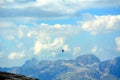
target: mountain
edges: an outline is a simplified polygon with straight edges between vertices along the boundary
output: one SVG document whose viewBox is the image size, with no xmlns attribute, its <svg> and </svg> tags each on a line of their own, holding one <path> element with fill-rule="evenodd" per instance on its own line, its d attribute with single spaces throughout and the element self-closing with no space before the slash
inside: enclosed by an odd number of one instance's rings
<svg viewBox="0 0 120 80">
<path fill-rule="evenodd" d="M 94 55 L 92 54 L 85 54 L 87 55 L 83 55 L 76 58 L 76 61 L 79 63 L 84 65 L 96 63 L 100 62 L 100 59 Z"/>
<path fill-rule="evenodd" d="M 92 54 L 85 54 L 87 55 L 78 56 L 76 59 L 72 60 L 62 60 L 64 59 L 51 61 L 50 60 L 46 60 L 40 61 L 34 58 L 30 60 L 26 61 L 24 65 L 20 67 L 4 68 L 0 68 L 0 70 L 14 73 L 21 74 L 28 76 L 37 78 L 41 80 L 120 80 L 120 57 L 118 57 L 112 60 L 100 61 L 100 59 L 94 55 Z"/>
<path fill-rule="evenodd" d="M 101 72 L 110 74 L 115 76 L 119 78 L 120 78 L 120 57 L 118 57 L 113 60 L 104 61 L 100 63 L 99 63 L 98 67 Z"/>
<path fill-rule="evenodd" d="M 0 72 L 0 80 L 39 80 L 34 78 L 23 76 L 25 75 L 16 74 L 4 72 Z"/>
</svg>

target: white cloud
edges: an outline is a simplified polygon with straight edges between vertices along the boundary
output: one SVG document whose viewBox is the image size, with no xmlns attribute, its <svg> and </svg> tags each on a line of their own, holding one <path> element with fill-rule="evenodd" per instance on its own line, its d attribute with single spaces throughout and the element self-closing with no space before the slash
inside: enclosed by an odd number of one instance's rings
<svg viewBox="0 0 120 80">
<path fill-rule="evenodd" d="M 35 44 L 33 49 L 35 54 L 39 54 L 41 51 L 43 47 L 43 44 L 41 42 L 37 41 Z"/>
<path fill-rule="evenodd" d="M 78 26 L 76 26 L 68 24 L 55 24 L 51 25 L 43 23 L 39 24 L 36 24 L 35 27 L 29 28 L 27 33 L 26 34 L 27 38 L 28 36 L 29 38 L 35 36 L 33 37 L 37 37 L 41 38 L 42 42 L 43 41 L 50 38 L 51 37 L 55 36 L 56 37 L 66 37 L 74 35 L 80 32 L 80 27 Z"/>
<path fill-rule="evenodd" d="M 73 55 L 76 56 L 77 54 L 81 54 L 80 53 L 81 48 L 79 47 L 75 47 L 73 50 Z"/>
<path fill-rule="evenodd" d="M 96 47 L 95 45 L 91 50 L 92 53 L 96 53 L 98 49 L 97 45 Z"/>
<path fill-rule="evenodd" d="M 39 40 L 37 41 L 36 42 L 33 48 L 35 54 L 39 54 L 43 51 L 53 51 L 58 49 L 64 45 L 64 39 L 60 37 L 61 38 L 56 38 L 53 40 L 48 41 L 50 40 L 48 40 L 44 42 Z M 68 47 L 65 48 L 68 49 Z"/>
<path fill-rule="evenodd" d="M 96 53 L 101 51 L 100 47 L 99 49 L 97 45 L 96 45 L 94 46 L 93 47 L 91 50 L 92 53 Z"/>
<path fill-rule="evenodd" d="M 55 24 L 51 25 L 43 23 L 41 24 L 37 24 L 36 22 L 32 22 L 36 24 L 29 27 L 27 23 L 23 25 L 24 24 L 19 25 L 15 28 L 11 28 L 7 27 L 2 33 L 0 30 L 0 32 L 2 36 L 4 31 L 6 33 L 8 34 L 4 34 L 4 38 L 5 37 L 8 37 L 7 35 L 12 36 L 14 37 L 15 42 L 14 42 L 16 46 L 16 42 L 18 44 L 17 47 L 18 48 L 22 48 L 20 49 L 25 50 L 30 49 L 31 54 L 38 54 L 43 55 L 40 53 L 47 51 L 47 53 L 46 54 L 50 52 L 50 53 L 55 52 L 57 52 L 62 49 L 65 49 L 65 51 L 70 51 L 69 45 L 65 43 L 66 41 L 75 35 L 81 32 L 81 27 L 82 25 L 82 29 L 91 33 L 94 33 L 95 31 L 95 34 L 107 32 L 120 30 L 119 25 L 120 18 L 119 20 L 120 15 L 112 16 L 114 15 L 108 15 L 104 16 L 91 16 L 94 18 L 91 18 L 82 22 L 80 23 L 82 24 L 77 24 L 73 25 L 69 24 Z M 80 47 L 74 49 L 73 54 L 75 55 L 79 54 L 80 48 Z M 91 49 L 92 52 L 97 52 L 96 47 L 94 47 L 92 51 Z M 23 46 L 25 47 L 20 47 L 22 46 L 21 42 L 26 45 Z M 11 37 L 10 37 L 8 38 L 12 40 L 13 38 Z M 101 25 L 105 26 L 103 27 L 99 26 Z M 87 24 L 87 27 L 84 25 Z M 8 47 L 10 46 L 6 44 Z M 13 44 L 13 47 L 10 48 L 13 48 L 14 46 Z M 92 26 L 89 25 L 91 24 Z M 6 29 L 6 32 L 5 31 Z"/>
<path fill-rule="evenodd" d="M 70 49 L 68 45 L 64 45 L 63 48 L 65 51 L 70 51 Z"/>
<path fill-rule="evenodd" d="M 116 37 L 115 39 L 117 47 L 117 50 L 120 51 L 120 37 Z"/>
<path fill-rule="evenodd" d="M 33 49 L 35 54 L 40 53 L 42 49 L 53 50 L 57 49 L 58 48 L 64 44 L 64 39 L 66 39 L 68 37 L 76 34 L 79 33 L 80 29 L 77 27 L 72 27 L 74 26 L 67 24 L 69 25 L 65 25 L 57 24 L 51 25 L 43 23 L 41 24 L 37 24 L 37 25 L 36 27 L 28 28 L 30 29 L 26 32 L 26 36 L 31 39 L 31 37 L 34 41 L 35 40 L 34 48 Z M 61 28 L 55 27 L 56 25 L 59 26 L 61 26 Z M 66 49 L 67 51 L 68 46 L 64 46 Z M 40 45 L 39 46 L 39 47 L 36 46 Z M 25 33 L 25 30 L 24 31 Z M 51 48 L 52 47 L 54 48 Z"/>
<path fill-rule="evenodd" d="M 30 31 L 27 33 L 27 37 L 33 37 L 31 36 L 37 34 L 36 31 Z"/>
<path fill-rule="evenodd" d="M 14 22 L 10 21 L 2 21 L 0 18 L 0 29 L 12 28 L 16 27 L 16 24 Z"/>
<path fill-rule="evenodd" d="M 17 52 L 13 52 L 9 54 L 8 57 L 8 58 L 12 60 L 15 59 L 20 59 L 25 57 L 25 55 L 22 51 L 22 53 Z"/>
<path fill-rule="evenodd" d="M 15 2 L 13 1 L 15 0 L 6 0 L 6 2 L 11 3 Z"/>
<path fill-rule="evenodd" d="M 68 37 L 74 35 L 80 31 L 79 28 L 80 27 L 75 27 L 69 24 L 61 25 L 63 24 L 55 24 L 51 25 L 47 24 L 38 24 L 34 23 L 36 24 L 31 26 L 33 27 L 29 27 L 28 25 L 19 24 L 17 27 L 13 28 L 8 28 L 10 27 L 6 28 L 3 32 L 0 31 L 1 34 L 0 35 L 5 37 L 5 39 L 13 40 L 14 38 L 15 44 L 14 46 L 13 44 L 13 48 L 16 44 L 18 50 L 18 48 L 19 48 L 23 50 L 25 50 L 29 48 L 31 51 L 34 51 L 34 54 L 39 54 L 43 52 L 41 51 L 47 51 L 56 52 L 59 48 L 60 50 L 64 48 L 67 51 L 71 50 L 70 49 L 68 45 L 69 44 L 64 43 L 67 38 Z M 23 45 L 24 43 L 24 47 L 23 49 Z M 59 25 L 61 27 L 58 27 Z M 56 25 L 57 27 L 55 27 Z M 28 46 L 29 44 L 29 47 Z"/>
<path fill-rule="evenodd" d="M 60 29 L 62 26 L 59 24 L 55 24 L 54 27 L 58 29 Z"/>
<path fill-rule="evenodd" d="M 69 0 L 64 1 L 62 0 L 47 0 L 43 1 L 39 0 L 28 0 L 30 1 L 24 0 L 7 0 L 5 1 L 1 0 L 0 3 L 5 3 L 1 5 L 1 9 L 7 14 L 1 14 L 1 16 L 20 16 L 34 17 L 38 16 L 37 17 L 45 18 L 58 17 L 71 16 L 71 15 L 73 16 L 78 12 L 82 10 L 94 8 L 99 8 L 114 7 L 118 7 L 120 6 L 120 2 L 119 0 L 113 1 L 115 0 L 108 0 L 104 1 L 98 0 L 71 0 L 67 1 Z M 13 14 L 14 12 L 14 15 Z"/>
<path fill-rule="evenodd" d="M 54 26 L 53 31 L 54 29 L 54 34 L 60 35 L 65 36 L 63 35 L 67 36 L 71 36 L 72 34 L 72 36 L 76 34 L 80 33 L 81 29 L 81 27 L 76 25 L 64 24 L 60 25 L 62 24 L 54 24 L 56 25 L 52 25 Z"/>
<path fill-rule="evenodd" d="M 3 55 L 3 52 L 0 52 L 0 59 Z"/>
<path fill-rule="evenodd" d="M 89 20 L 83 22 L 82 25 L 82 29 L 88 32 L 90 32 L 91 35 L 95 35 L 99 33 L 105 33 L 115 31 L 120 30 L 120 15 L 108 15 L 106 16 L 93 16 L 91 20 L 90 18 Z"/>
<path fill-rule="evenodd" d="M 50 44 L 49 43 L 49 47 L 52 47 L 57 48 L 63 45 L 64 41 L 64 39 L 60 37 L 61 38 L 58 38 L 54 39 L 54 42 Z"/>
<path fill-rule="evenodd" d="M 19 25 L 17 29 L 18 31 L 18 37 L 21 38 L 24 36 L 25 36 L 26 32 L 29 27 L 25 25 Z"/>
<path fill-rule="evenodd" d="M 0 0 L 0 3 L 5 3 L 3 4 L 7 3 L 11 3 L 15 1 L 13 0 Z"/>
<path fill-rule="evenodd" d="M 17 35 L 21 38 L 22 38 L 24 34 L 23 34 L 22 30 L 19 30 L 18 33 L 20 35 Z"/>
</svg>

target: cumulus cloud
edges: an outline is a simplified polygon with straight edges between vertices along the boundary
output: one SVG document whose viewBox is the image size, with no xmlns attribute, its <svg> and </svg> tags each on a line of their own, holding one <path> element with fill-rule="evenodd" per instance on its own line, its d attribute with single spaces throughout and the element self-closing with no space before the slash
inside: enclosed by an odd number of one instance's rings
<svg viewBox="0 0 120 80">
<path fill-rule="evenodd" d="M 117 50 L 120 51 L 120 37 L 116 37 L 115 39 L 117 47 Z"/>
<path fill-rule="evenodd" d="M 93 16 L 92 19 L 84 21 L 82 24 L 82 29 L 85 31 L 90 32 L 91 35 L 95 35 L 99 33 L 106 33 L 114 31 L 116 31 L 120 30 L 120 15 L 109 15 L 105 16 Z"/>
<path fill-rule="evenodd" d="M 38 41 L 40 40 L 36 41 L 36 42 L 33 48 L 35 54 L 40 54 L 42 50 L 48 51 L 52 51 L 53 49 L 53 51 L 58 49 L 64 45 L 66 47 L 64 48 L 67 49 L 68 49 L 68 46 L 65 45 L 64 44 L 64 39 L 62 38 L 56 38 L 52 41 L 53 40 L 48 41 L 48 39 L 46 42 Z"/>
<path fill-rule="evenodd" d="M 39 54 L 41 51 L 43 47 L 42 48 L 43 44 L 38 41 L 35 43 L 33 50 L 34 48 L 34 53 L 37 54 Z"/>
<path fill-rule="evenodd" d="M 59 51 L 57 50 L 65 49 L 66 53 L 68 51 L 70 51 L 69 45 L 65 43 L 65 40 L 69 37 L 75 35 L 80 32 L 80 31 L 79 27 L 75 26 L 76 25 L 66 24 L 55 24 L 51 25 L 43 23 L 39 24 L 36 23 L 35 25 L 31 25 L 32 27 L 29 26 L 25 24 L 17 24 L 17 27 L 10 27 L 12 28 L 7 27 L 3 30 L 1 32 L 0 30 L 0 34 L 1 38 L 2 38 L 6 39 L 8 43 L 13 43 L 15 44 L 11 46 L 13 47 L 8 48 L 11 50 L 9 51 L 14 51 L 15 49 L 20 50 L 24 50 L 26 53 L 31 52 L 31 54 L 40 54 L 41 56 L 41 53 L 45 53 L 45 51 L 47 51 L 46 53 L 51 52 L 49 53 L 55 52 Z M 4 43 L 6 47 L 9 47 L 9 45 Z M 24 43 L 24 47 L 23 45 Z M 7 25 L 7 22 L 6 23 Z M 1 27 L 0 29 L 1 30 Z M 30 51 L 27 51 L 28 50 Z"/>
<path fill-rule="evenodd" d="M 42 55 L 55 55 L 53 54 L 57 55 L 57 53 L 63 49 L 66 51 L 70 51 L 71 50 L 70 46 L 71 48 L 70 44 L 66 44 L 66 41 L 69 41 L 70 38 L 78 36 L 78 34 L 83 35 L 82 31 L 86 31 L 92 34 L 93 35 L 101 34 L 108 32 L 116 31 L 120 31 L 119 23 L 120 21 L 120 15 L 113 15 L 99 16 L 95 16 L 93 15 L 92 17 L 83 21 L 80 21 L 80 23 L 72 24 L 48 24 L 44 23 L 38 24 L 38 23 L 33 21 L 34 25 L 33 24 L 29 26 L 27 22 L 26 22 L 22 24 L 18 24 L 17 23 L 18 22 L 12 22 L 13 24 L 15 23 L 18 25 L 10 28 L 8 24 L 4 30 L 1 30 L 2 27 L 0 27 L 0 31 L 0 35 L 3 40 L 6 39 L 7 39 L 10 45 L 13 39 L 14 41 L 12 47 L 11 47 L 7 44 L 4 43 L 4 41 L 1 40 L 1 44 L 3 42 L 3 44 L 8 47 L 10 47 L 9 49 L 10 51 L 14 51 L 16 49 L 19 50 L 24 50 L 32 55 L 36 54 L 41 56 Z M 76 47 L 78 48 L 74 48 L 73 53 L 73 55 L 78 55 L 80 51 L 80 47 Z M 96 47 L 93 47 L 93 50 L 90 50 L 93 52 L 97 52 Z M 4 38 L 1 36 L 7 37 L 3 39 Z M 51 53 L 54 52 L 56 53 Z M 11 41 L 9 41 L 10 39 Z M 23 45 L 24 43 L 24 47 Z M 13 49 L 14 47 L 15 49 Z M 30 51 L 27 51 L 28 50 Z"/>
<path fill-rule="evenodd" d="M 88 32 L 92 35 L 96 35 L 100 33 L 106 33 L 114 31 L 119 31 L 120 29 L 120 15 L 109 15 L 101 16 L 91 15 L 91 17 L 90 18 L 85 20 L 86 21 L 79 21 L 78 24 L 73 25 L 69 24 L 54 24 L 52 25 L 43 23 L 39 24 L 36 24 L 33 20 L 33 23 L 35 23 L 35 25 L 30 25 L 33 27 L 30 27 L 24 24 L 24 25 L 22 24 L 17 26 L 14 22 L 1 22 L 0 27 L 0 33 L 1 33 L 0 35 L 4 35 L 8 33 L 10 36 L 10 34 L 13 35 L 18 35 L 19 38 L 23 38 L 21 37 L 26 36 L 30 38 L 34 36 L 37 36 L 43 34 L 47 33 L 45 34 L 49 36 L 59 36 L 59 37 L 74 35 L 79 33 L 83 30 Z M 26 21 L 28 19 L 25 19 L 25 24 L 26 23 L 29 24 Z M 31 23 L 30 21 L 29 23 Z M 44 35 L 42 35 L 44 36 L 46 35 Z"/>
<path fill-rule="evenodd" d="M 17 52 L 13 52 L 9 54 L 8 57 L 8 58 L 12 60 L 15 59 L 20 59 L 25 57 L 25 55 L 22 51 L 22 53 Z"/>
<path fill-rule="evenodd" d="M 69 24 L 57 24 L 49 25 L 51 24 L 40 23 L 42 24 L 38 24 L 34 27 L 33 28 L 29 28 L 29 31 L 27 33 L 27 37 L 38 36 L 45 40 L 46 37 L 46 39 L 50 36 L 54 36 L 59 37 L 63 36 L 61 37 L 65 36 L 69 36 L 74 35 L 80 32 L 80 26 L 73 25 Z"/>
<path fill-rule="evenodd" d="M 19 16 L 24 17 L 24 16 L 31 17 L 38 17 L 45 18 L 58 17 L 73 16 L 79 12 L 79 11 L 91 8 L 96 8 L 113 7 L 119 7 L 120 3 L 120 1 L 118 0 L 115 1 L 111 0 L 102 1 L 98 0 L 73 0 L 75 1 L 71 0 L 67 1 L 59 0 L 47 0 L 43 1 L 39 0 L 28 0 L 30 1 L 26 0 L 2 0 L 0 1 L 1 5 L 0 12 L 3 12 L 1 13 L 0 13 L 0 17 L 8 17 L 12 16 L 17 17 Z"/>
</svg>

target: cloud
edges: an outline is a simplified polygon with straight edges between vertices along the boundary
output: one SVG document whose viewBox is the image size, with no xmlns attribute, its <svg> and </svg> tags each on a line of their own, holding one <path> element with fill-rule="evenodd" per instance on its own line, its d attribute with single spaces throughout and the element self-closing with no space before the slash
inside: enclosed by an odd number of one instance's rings
<svg viewBox="0 0 120 80">
<path fill-rule="evenodd" d="M 16 27 L 16 24 L 14 22 L 6 21 L 8 22 L 0 20 L 0 29 L 12 28 Z"/>
<path fill-rule="evenodd" d="M 10 4 L 22 4 L 25 3 L 23 4 L 33 2 L 36 0 L 28 0 L 30 1 L 26 0 L 0 0 L 0 4 L 5 4 L 3 5 Z"/>
<path fill-rule="evenodd" d="M 100 16 L 94 15 L 90 15 L 90 17 L 88 16 L 87 15 L 88 19 L 82 21 L 78 21 L 78 24 L 70 25 L 72 24 L 54 24 L 52 25 L 44 23 L 38 24 L 34 21 L 34 18 L 33 20 L 28 18 L 25 18 L 25 23 L 24 21 L 20 24 L 15 24 L 21 21 L 21 19 L 15 22 L 15 20 L 11 21 L 6 21 L 3 19 L 5 21 L 0 22 L 1 23 L 0 26 L 0 33 L 1 33 L 0 35 L 4 35 L 4 36 L 8 33 L 10 36 L 15 34 L 16 35 L 20 38 L 22 38 L 26 36 L 29 38 L 33 37 L 34 36 L 38 36 L 38 35 L 43 33 L 49 36 L 56 36 L 60 37 L 67 36 L 72 36 L 81 32 L 82 30 L 88 32 L 92 35 L 94 35 L 112 32 L 117 31 L 119 31 L 120 29 L 120 15 L 110 15 Z M 30 25 L 29 27 L 27 24 L 30 24 Z M 29 23 L 33 23 L 31 24 Z"/>
<path fill-rule="evenodd" d="M 4 37 L 8 37 L 6 35 L 10 34 L 9 35 L 9 39 L 10 37 L 10 36 L 15 35 L 19 37 L 20 38 L 26 37 L 27 36 L 28 38 L 44 36 L 42 38 L 46 36 L 46 35 L 51 37 L 55 36 L 56 37 L 66 37 L 75 35 L 81 32 L 81 31 L 85 31 L 91 33 L 89 34 L 94 35 L 112 32 L 116 31 L 120 31 L 120 15 L 110 15 L 100 16 L 94 15 L 90 15 L 90 18 L 88 15 L 88 19 L 82 21 L 78 21 L 78 23 L 73 25 L 69 24 L 54 24 L 52 25 L 44 23 L 38 24 L 34 21 L 30 19 L 30 21 L 29 23 L 29 20 L 29 19 L 25 18 L 25 21 L 25 22 L 21 23 L 23 24 L 18 25 L 13 22 L 16 20 L 9 22 L 10 21 L 6 22 L 8 21 L 4 22 L 6 21 L 1 22 L 0 29 L 0 35 Z M 29 26 L 26 24 L 34 23 Z M 20 21 L 18 20 L 16 23 L 17 23 Z M 26 22 L 27 19 L 28 21 L 28 22 Z"/>
<path fill-rule="evenodd" d="M 73 50 L 73 55 L 76 56 L 77 54 L 81 54 L 80 53 L 81 48 L 79 47 L 75 47 Z"/>
<path fill-rule="evenodd" d="M 68 49 L 68 46 L 65 45 L 64 44 L 64 39 L 62 38 L 55 38 L 52 43 L 52 40 L 48 41 L 48 40 L 44 42 L 37 40 L 33 48 L 35 54 L 39 54 L 43 51 L 45 50 L 46 51 L 54 51 L 60 48 L 64 45 L 65 48 L 66 49 Z"/>
<path fill-rule="evenodd" d="M 26 33 L 27 35 L 27 31 L 29 27 L 30 26 L 24 25 L 19 25 L 17 29 L 18 32 L 17 33 L 19 38 L 21 38 L 25 36 Z"/>
<path fill-rule="evenodd" d="M 35 54 L 37 54 L 41 53 L 42 47 L 43 49 L 43 44 L 38 41 L 35 43 L 35 44 L 33 49 Z"/>
<path fill-rule="evenodd" d="M 27 37 L 31 37 L 36 34 L 37 34 L 36 31 L 30 31 L 27 33 Z"/>
<path fill-rule="evenodd" d="M 92 49 L 91 50 L 92 53 L 96 53 L 101 51 L 100 47 L 99 49 L 97 45 L 94 45 Z"/>
<path fill-rule="evenodd" d="M 120 51 L 120 37 L 116 37 L 115 39 L 117 47 L 117 50 Z"/>
<path fill-rule="evenodd" d="M 15 2 L 13 3 L 20 3 L 18 4 L 28 3 L 35 2 L 37 0 L 11 0 Z"/>
<path fill-rule="evenodd" d="M 96 53 L 98 49 L 97 45 L 96 47 L 95 45 L 91 50 L 92 53 Z"/>
<path fill-rule="evenodd" d="M 78 21 L 81 23 L 71 24 L 58 24 L 60 23 L 54 24 L 40 23 L 40 24 L 34 21 L 30 20 L 30 22 L 29 21 L 29 19 L 23 23 L 20 24 L 16 23 L 20 21 L 19 20 L 15 22 L 15 20 L 10 22 L 16 25 L 13 28 L 10 24 L 11 27 L 10 28 L 8 24 L 6 28 L 0 27 L 1 32 L 0 30 L 1 43 L 3 44 L 3 48 L 5 48 L 7 52 L 24 50 L 26 55 L 28 53 L 31 53 L 26 56 L 29 56 L 30 54 L 30 57 L 38 55 L 42 56 L 49 55 L 49 56 L 52 55 L 52 52 L 55 52 L 57 57 L 60 54 L 56 54 L 63 49 L 68 52 L 71 52 L 71 47 L 73 46 L 69 46 L 71 45 L 71 38 L 75 38 L 79 36 L 80 35 L 85 35 L 82 33 L 84 33 L 83 31 L 91 33 L 91 35 L 94 31 L 96 36 L 98 34 L 103 34 L 107 32 L 120 31 L 119 24 L 119 15 L 110 15 L 102 16 L 90 15 L 92 16 L 88 19 L 82 21 Z M 73 49 L 73 54 L 70 55 L 79 55 L 80 49 L 80 47 Z M 92 51 L 95 52 L 97 51 L 95 47 L 94 47 Z M 85 24 L 89 25 L 87 26 L 89 27 L 85 27 Z M 68 45 L 67 41 L 70 41 L 70 42 Z M 103 27 L 99 25 L 103 25 L 105 27 Z M 32 23 L 32 24 L 29 25 L 28 23 Z M 5 29 L 3 30 L 1 30 L 1 28 Z M 13 44 L 12 45 L 12 46 L 9 45 Z M 23 43 L 25 45 L 22 45 Z M 7 20 L 6 23 L 7 25 Z M 4 42 L 6 41 L 7 43 Z M 75 45 L 77 44 L 76 42 Z M 91 27 L 90 25 L 91 23 Z M 20 44 L 21 42 L 22 44 Z M 66 53 L 65 55 L 67 55 Z M 8 48 L 10 49 L 7 49 Z"/>
<path fill-rule="evenodd" d="M 49 25 L 51 24 L 40 23 L 42 24 L 37 24 L 33 27 L 29 28 L 28 32 L 27 33 L 27 37 L 37 36 L 38 38 L 38 36 L 44 38 L 46 35 L 47 37 L 45 38 L 48 38 L 48 36 L 63 37 L 71 36 L 76 34 L 80 32 L 80 27 L 75 25 L 67 24 L 57 24 Z"/>
<path fill-rule="evenodd" d="M 54 53 L 53 51 L 50 55 L 50 56 L 55 57 L 56 55 L 55 51 Z"/>
<path fill-rule="evenodd" d="M 90 32 L 91 35 L 95 35 L 101 33 L 106 33 L 114 31 L 119 31 L 120 29 L 120 15 L 108 15 L 104 16 L 93 16 L 92 19 L 87 20 L 82 23 L 82 29 L 85 31 Z"/>
<path fill-rule="evenodd" d="M 34 17 L 47 18 L 64 17 L 74 16 L 79 12 L 86 9 L 97 8 L 115 7 L 119 7 L 120 5 L 120 1 L 118 0 L 115 1 L 111 0 L 102 1 L 98 0 L 73 0 L 75 1 L 71 0 L 67 1 L 59 0 L 47 0 L 43 1 L 39 0 L 28 0 L 30 1 L 26 0 L 1 0 L 0 2 L 1 6 L 0 10 L 1 14 L 0 12 L 0 17 Z"/>
<path fill-rule="evenodd" d="M 66 24 L 54 24 L 52 25 L 43 23 L 39 24 L 35 23 L 37 22 L 32 22 L 36 24 L 34 25 L 28 26 L 26 22 L 22 24 L 17 24 L 17 22 L 13 21 L 14 24 L 15 22 L 17 26 L 14 26 L 9 28 L 9 26 L 4 29 L 4 30 L 0 31 L 0 35 L 2 39 L 1 43 L 5 44 L 2 46 L 5 47 L 9 47 L 9 49 L 6 51 L 11 52 L 9 51 L 24 50 L 26 54 L 27 53 L 31 53 L 29 55 L 39 54 L 40 55 L 45 55 L 40 53 L 45 53 L 49 55 L 49 54 L 53 52 L 57 53 L 60 49 L 61 52 L 61 49 L 65 49 L 66 53 L 68 51 L 70 51 L 70 49 L 69 45 L 64 42 L 66 41 L 68 37 L 75 35 L 80 32 L 80 31 L 79 27 L 75 26 L 76 25 Z M 3 39 L 7 41 L 7 43 L 4 43 Z M 15 44 L 10 47 L 11 43 Z M 6 23 L 7 25 L 7 20 Z M 0 29 L 1 30 L 1 26 Z"/>
<path fill-rule="evenodd" d="M 20 59 L 25 57 L 25 55 L 26 54 L 17 52 L 13 52 L 9 54 L 8 57 L 8 58 L 12 60 L 15 59 Z"/>
<path fill-rule="evenodd" d="M 0 59 L 3 55 L 3 52 L 0 52 Z"/>
<path fill-rule="evenodd" d="M 22 30 L 20 30 L 18 31 L 18 35 L 21 39 L 22 38 L 24 34 L 23 34 Z"/>
<path fill-rule="evenodd" d="M 5 37 L 9 40 L 14 40 L 14 37 L 9 35 Z"/>
<path fill-rule="evenodd" d="M 17 32 L 13 30 L 17 29 L 15 28 L 18 26 L 13 22 L 5 21 L 1 21 L 0 19 L 0 36 L 3 37 L 8 40 L 14 40 L 15 38 L 14 34 L 12 34 Z"/>
<path fill-rule="evenodd" d="M 13 3 L 15 1 L 13 0 L 0 0 L 1 5 L 2 4 L 9 3 Z"/>
<path fill-rule="evenodd" d="M 53 26 L 57 29 L 59 29 L 63 27 L 59 24 L 56 24 Z"/>
<path fill-rule="evenodd" d="M 70 49 L 68 45 L 64 45 L 63 48 L 66 52 L 69 51 L 70 51 Z"/>
</svg>

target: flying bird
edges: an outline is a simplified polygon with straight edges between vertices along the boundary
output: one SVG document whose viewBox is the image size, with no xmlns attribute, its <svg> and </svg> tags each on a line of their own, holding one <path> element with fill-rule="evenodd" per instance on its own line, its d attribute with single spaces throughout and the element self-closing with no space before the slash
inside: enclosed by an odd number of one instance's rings
<svg viewBox="0 0 120 80">
<path fill-rule="evenodd" d="M 64 52 L 64 50 L 61 51 Z"/>
</svg>

